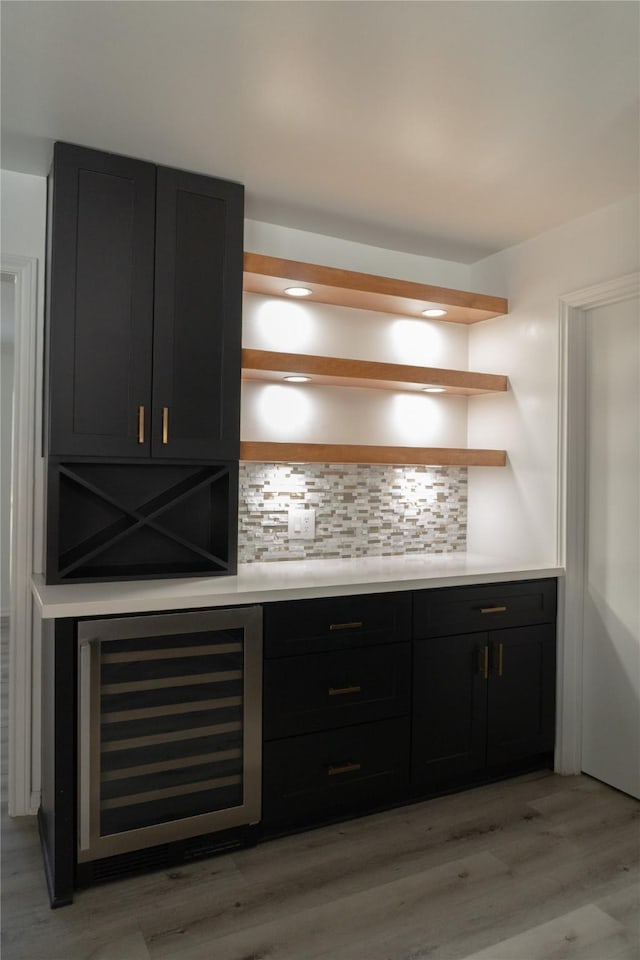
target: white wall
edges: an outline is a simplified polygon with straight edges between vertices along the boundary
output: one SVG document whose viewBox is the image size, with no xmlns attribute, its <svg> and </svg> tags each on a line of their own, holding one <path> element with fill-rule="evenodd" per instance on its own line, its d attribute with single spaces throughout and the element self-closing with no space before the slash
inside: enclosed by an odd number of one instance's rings
<svg viewBox="0 0 640 960">
<path fill-rule="evenodd" d="M 465 369 L 468 357 L 468 327 L 464 324 L 444 323 L 426 319 L 397 316 L 366 310 L 245 293 L 243 308 L 243 346 L 249 348 L 362 359 L 386 362 L 447 367 Z"/>
<path fill-rule="evenodd" d="M 400 279 L 469 290 L 470 267 L 466 264 L 405 253 L 257 221 L 246 220 L 244 247 L 248 252 L 368 273 Z M 491 291 L 496 295 L 503 295 L 498 291 Z"/>
<path fill-rule="evenodd" d="M 244 382 L 242 393 L 242 440 L 465 447 L 466 441 L 467 399 L 462 397 L 431 396 L 421 393 L 280 383 Z M 468 338 L 466 325 L 407 318 L 357 309 L 245 294 L 243 317 L 243 346 L 258 349 L 466 369 Z"/>
<path fill-rule="evenodd" d="M 0 244 L 2 255 L 20 256 L 37 259 L 37 381 L 34 385 L 36 396 L 36 411 L 42 406 L 42 369 L 44 313 L 45 246 L 46 240 L 46 178 L 2 170 L 0 176 L 1 231 Z M 36 455 L 34 541 L 34 567 L 36 572 L 42 572 L 43 540 L 43 472 L 42 461 L 39 455 L 41 450 L 41 417 L 36 415 Z"/>
<path fill-rule="evenodd" d="M 33 630 L 33 623 L 26 609 L 29 597 L 17 598 L 18 610 L 11 628 L 10 681 L 11 685 L 9 701 L 11 738 L 9 746 L 9 808 L 12 815 L 22 815 L 36 811 L 39 801 L 40 779 L 40 633 Z M 1 258 L 20 257 L 36 261 L 35 291 L 36 303 L 36 376 L 33 385 L 35 410 L 40 411 L 42 404 L 42 362 L 45 261 L 46 205 L 46 178 L 2 170 L 0 182 L 1 223 Z M 33 566 L 36 571 L 42 570 L 43 518 L 43 463 L 40 457 L 41 441 L 41 417 L 36 413 L 35 419 L 34 520 Z M 28 594 L 28 585 L 23 592 Z"/>
<path fill-rule="evenodd" d="M 0 173 L 0 186 L 2 217 L 1 232 L 2 249 L 4 253 L 38 258 L 44 263 L 46 218 L 46 178 L 2 169 Z"/>
<path fill-rule="evenodd" d="M 636 271 L 639 265 L 639 197 L 635 195 L 477 263 L 471 267 L 470 287 L 479 292 L 499 292 L 509 298 L 510 315 L 471 326 L 469 337 L 469 368 L 509 375 L 512 389 L 507 395 L 479 397 L 469 400 L 468 445 L 507 448 L 509 461 L 506 469 L 469 468 L 468 550 L 508 558 L 520 557 L 553 565 L 558 558 L 559 376 L 559 298 L 564 294 Z"/>
</svg>

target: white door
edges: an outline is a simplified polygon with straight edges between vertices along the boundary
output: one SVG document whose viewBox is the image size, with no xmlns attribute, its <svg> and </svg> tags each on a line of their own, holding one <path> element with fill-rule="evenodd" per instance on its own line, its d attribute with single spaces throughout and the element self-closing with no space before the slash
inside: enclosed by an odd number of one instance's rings
<svg viewBox="0 0 640 960">
<path fill-rule="evenodd" d="M 584 593 L 582 771 L 640 799 L 640 303 L 637 297 L 586 311 L 587 378 L 586 403 L 587 429 L 585 528 L 585 575 Z"/>
</svg>

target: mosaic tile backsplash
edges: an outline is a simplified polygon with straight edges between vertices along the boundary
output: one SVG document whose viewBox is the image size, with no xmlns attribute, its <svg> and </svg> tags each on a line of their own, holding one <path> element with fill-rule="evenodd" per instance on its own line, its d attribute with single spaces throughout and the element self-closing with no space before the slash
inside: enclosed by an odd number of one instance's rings
<svg viewBox="0 0 640 960">
<path fill-rule="evenodd" d="M 467 520 L 467 467 L 409 467 L 355 464 L 284 464 L 283 463 L 240 463 L 239 490 L 239 561 L 244 563 L 287 559 L 338 558 L 465 551 Z M 316 540 L 288 540 L 288 512 L 290 507 L 315 510 Z"/>
</svg>

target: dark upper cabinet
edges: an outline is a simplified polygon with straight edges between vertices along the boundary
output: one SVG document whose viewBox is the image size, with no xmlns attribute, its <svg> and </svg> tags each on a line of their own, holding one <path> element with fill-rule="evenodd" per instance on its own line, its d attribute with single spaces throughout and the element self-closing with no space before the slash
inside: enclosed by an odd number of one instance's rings
<svg viewBox="0 0 640 960">
<path fill-rule="evenodd" d="M 241 302 L 243 275 L 243 190 L 238 184 L 160 167 L 157 172 L 155 301 L 153 363 L 152 455 L 194 459 L 205 458 L 239 459 L 239 393 L 241 358 Z"/>
<path fill-rule="evenodd" d="M 243 186 L 234 183 L 157 167 L 152 164 L 59 143 L 55 147 L 49 201 L 48 350 L 48 453 L 55 456 L 138 457 L 229 460 L 238 458 L 243 226 Z"/>
<path fill-rule="evenodd" d="M 49 188 L 47 333 L 48 359 L 48 453 L 69 456 L 149 456 L 149 443 L 138 443 L 138 410 L 148 410 L 151 396 L 151 352 L 152 348 L 156 170 L 151 164 L 63 144 L 56 144 Z"/>
</svg>

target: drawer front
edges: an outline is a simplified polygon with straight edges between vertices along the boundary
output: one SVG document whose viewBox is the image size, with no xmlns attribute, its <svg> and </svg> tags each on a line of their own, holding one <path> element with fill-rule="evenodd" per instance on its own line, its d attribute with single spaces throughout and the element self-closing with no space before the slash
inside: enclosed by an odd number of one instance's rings
<svg viewBox="0 0 640 960">
<path fill-rule="evenodd" d="M 264 649 L 266 658 L 394 642 L 410 639 L 411 619 L 411 594 L 406 593 L 366 595 L 273 603 L 264 605 Z"/>
<path fill-rule="evenodd" d="M 265 827 L 283 827 L 307 824 L 354 812 L 364 812 L 406 794 L 409 768 L 409 718 L 402 718 L 265 743 L 263 758 L 263 819 Z"/>
<path fill-rule="evenodd" d="M 264 669 L 264 739 L 284 737 L 399 716 L 409 713 L 410 699 L 411 648 L 409 643 L 399 643 L 353 650 L 332 651 L 302 656 L 267 660 Z"/>
<path fill-rule="evenodd" d="M 556 612 L 556 580 L 550 579 L 419 591 L 414 594 L 413 634 L 415 638 L 442 636 L 543 623 L 555 622 Z"/>
</svg>

